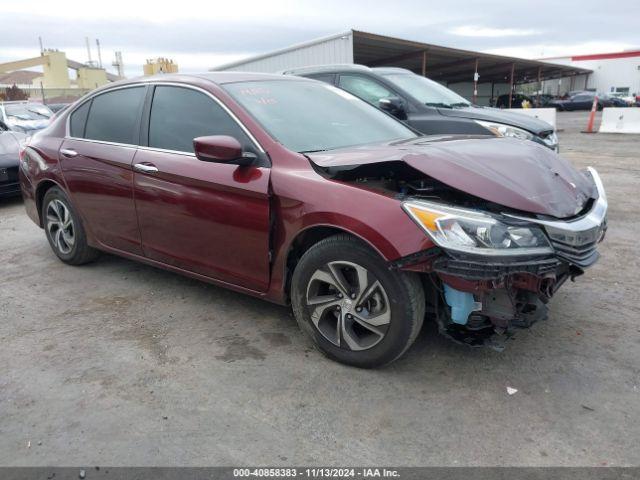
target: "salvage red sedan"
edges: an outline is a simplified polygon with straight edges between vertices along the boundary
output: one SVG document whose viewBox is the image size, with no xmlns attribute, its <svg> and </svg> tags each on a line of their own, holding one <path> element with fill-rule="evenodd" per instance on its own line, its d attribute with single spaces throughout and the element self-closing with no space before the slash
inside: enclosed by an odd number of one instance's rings
<svg viewBox="0 0 640 480">
<path fill-rule="evenodd" d="M 546 304 L 565 280 L 575 278 L 598 259 L 597 245 L 605 234 L 607 202 L 601 180 L 593 168 L 580 172 L 544 146 L 516 139 L 479 136 L 422 136 L 383 112 L 332 86 L 304 78 L 240 73 L 219 73 L 198 75 L 166 75 L 122 82 L 94 91 L 57 117 L 21 154 L 20 180 L 28 215 L 43 229 L 56 256 L 73 266 L 92 261 L 103 250 L 292 307 L 299 324 L 326 356 L 361 368 L 384 365 L 400 357 L 415 340 L 425 317 L 438 323 L 440 332 L 461 343 L 496 346 L 517 327 L 527 327 L 547 314 Z"/>
</svg>

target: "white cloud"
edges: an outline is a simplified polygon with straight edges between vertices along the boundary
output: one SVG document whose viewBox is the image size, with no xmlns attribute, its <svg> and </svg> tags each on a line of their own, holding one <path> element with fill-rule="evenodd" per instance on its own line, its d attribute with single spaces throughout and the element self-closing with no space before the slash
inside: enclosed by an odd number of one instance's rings
<svg viewBox="0 0 640 480">
<path fill-rule="evenodd" d="M 494 28 L 471 25 L 464 25 L 449 30 L 449 33 L 460 36 L 471 37 L 494 37 L 517 36 L 529 36 L 541 33 L 539 30 L 531 29 L 505 28 Z"/>
</svg>

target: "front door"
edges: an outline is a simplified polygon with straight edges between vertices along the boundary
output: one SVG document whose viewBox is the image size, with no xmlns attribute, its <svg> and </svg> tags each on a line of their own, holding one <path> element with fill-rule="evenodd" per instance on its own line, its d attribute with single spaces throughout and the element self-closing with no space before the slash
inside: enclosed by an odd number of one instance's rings
<svg viewBox="0 0 640 480">
<path fill-rule="evenodd" d="M 141 255 L 142 251 L 133 195 L 133 177 L 132 164 L 139 138 L 139 123 L 146 89 L 143 85 L 114 90 L 95 96 L 76 109 L 70 116 L 70 136 L 64 139 L 59 152 L 60 165 L 73 202 L 85 222 L 85 226 L 100 244 L 125 252 Z"/>
<path fill-rule="evenodd" d="M 133 159 L 135 200 L 144 253 L 148 258 L 192 272 L 257 291 L 266 291 L 269 280 L 269 168 L 265 166 L 242 167 L 230 164 L 206 162 L 197 159 L 193 152 L 193 138 L 209 135 L 229 135 L 237 138 L 246 150 L 264 156 L 236 122 L 217 102 L 203 92 L 185 87 L 157 85 L 154 92 L 148 122 L 148 147 L 141 147 Z"/>
</svg>

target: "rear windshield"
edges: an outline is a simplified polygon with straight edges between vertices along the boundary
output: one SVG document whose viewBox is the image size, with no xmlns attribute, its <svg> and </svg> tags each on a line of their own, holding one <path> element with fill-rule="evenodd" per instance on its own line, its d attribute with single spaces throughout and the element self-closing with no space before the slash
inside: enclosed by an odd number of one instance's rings
<svg viewBox="0 0 640 480">
<path fill-rule="evenodd" d="M 416 137 L 415 133 L 403 124 L 383 112 L 350 94 L 327 84 L 305 80 L 270 80 L 233 83 L 222 85 L 275 139 L 291 150 L 299 152 L 308 152 L 329 150 L 338 148 L 371 143 L 379 143 Z"/>
</svg>

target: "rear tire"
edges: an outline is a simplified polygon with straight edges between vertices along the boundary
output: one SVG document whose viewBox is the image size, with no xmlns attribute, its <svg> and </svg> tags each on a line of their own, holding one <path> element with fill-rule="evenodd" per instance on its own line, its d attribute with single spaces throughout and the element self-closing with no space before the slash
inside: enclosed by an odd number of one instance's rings
<svg viewBox="0 0 640 480">
<path fill-rule="evenodd" d="M 99 255 L 99 251 L 87 245 L 86 235 L 80 219 L 63 191 L 57 187 L 52 187 L 45 193 L 42 204 L 42 219 L 45 232 L 50 245 L 55 254 L 64 262 L 71 265 L 81 265 L 95 260 Z"/>
<path fill-rule="evenodd" d="M 319 350 L 330 358 L 342 363 L 362 368 L 374 368 L 390 363 L 403 355 L 415 340 L 423 323 L 425 311 L 425 300 L 423 288 L 418 275 L 390 269 L 385 261 L 375 252 L 356 238 L 341 234 L 322 240 L 310 248 L 302 257 L 296 266 L 292 280 L 291 295 L 294 314 L 300 327 L 313 341 Z"/>
</svg>

